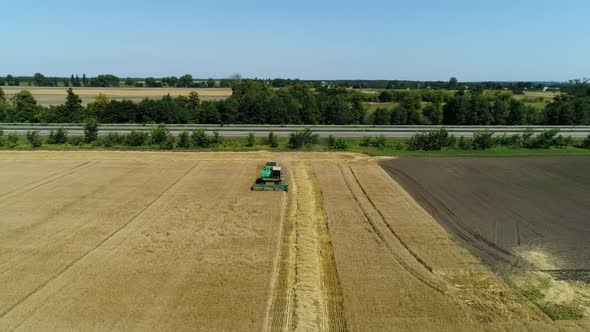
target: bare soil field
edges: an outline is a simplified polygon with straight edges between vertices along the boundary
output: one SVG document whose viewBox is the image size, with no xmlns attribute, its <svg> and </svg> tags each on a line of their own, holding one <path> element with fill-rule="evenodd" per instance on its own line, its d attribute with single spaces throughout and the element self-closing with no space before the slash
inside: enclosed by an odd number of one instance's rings
<svg viewBox="0 0 590 332">
<path fill-rule="evenodd" d="M 93 99 L 99 94 L 103 94 L 110 98 L 119 100 L 126 99 L 138 102 L 145 98 L 159 98 L 165 95 L 169 94 L 173 96 L 183 95 L 187 95 L 192 91 L 198 92 L 201 100 L 215 100 L 224 99 L 231 96 L 232 91 L 228 88 L 129 88 L 106 88 L 84 87 L 73 87 L 74 92 L 80 96 L 84 105 L 95 100 Z M 27 90 L 31 92 L 39 104 L 45 106 L 63 104 L 65 100 L 67 88 L 61 87 L 23 87 L 25 86 L 13 87 L 8 86 L 2 88 L 8 98 L 23 90 Z"/>
<path fill-rule="evenodd" d="M 590 158 L 580 157 L 532 157 L 528 158 L 401 158 L 382 163 L 386 170 L 421 204 L 446 227 L 470 245 L 492 263 L 511 262 L 515 253 L 523 247 L 539 247 L 558 259 L 556 263 L 562 269 L 590 269 L 590 171 Z"/>
<path fill-rule="evenodd" d="M 590 217 L 590 158 L 580 157 L 532 157 L 528 158 L 403 158 L 382 162 L 383 167 L 433 216 L 452 234 L 498 270 L 510 274 L 519 273 L 518 268 L 543 273 L 542 278 L 569 282 L 579 293 L 571 296 L 570 301 L 587 306 L 590 302 Z"/>
<path fill-rule="evenodd" d="M 374 158 L 348 153 L 253 153 L 99 152 L 0 151 L 0 330 L 165 330 L 364 331 L 368 330 L 425 331 L 558 331 L 580 331 L 590 327 L 586 320 L 555 322 L 529 300 L 454 241 L 438 223 L 382 169 Z M 285 165 L 290 192 L 252 192 L 248 189 L 264 162 L 275 159 Z"/>
</svg>

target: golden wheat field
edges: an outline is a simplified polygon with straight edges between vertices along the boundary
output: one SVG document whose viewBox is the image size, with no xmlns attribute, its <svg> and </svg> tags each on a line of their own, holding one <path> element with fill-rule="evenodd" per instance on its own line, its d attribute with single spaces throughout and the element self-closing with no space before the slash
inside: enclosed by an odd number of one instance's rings
<svg viewBox="0 0 590 332">
<path fill-rule="evenodd" d="M 451 238 L 440 225 L 370 157 L 350 153 L 122 152 L 81 151 L 77 152 L 7 151 L 0 153 L 0 330 L 128 330 L 271 331 L 529 331 L 582 330 L 589 327 L 586 321 L 554 322 Z M 250 187 L 265 161 L 278 161 L 283 165 L 290 188 L 288 192 L 251 192 Z"/>
<path fill-rule="evenodd" d="M 83 87 L 74 87 L 74 92 L 79 95 L 84 104 L 94 101 L 94 98 L 99 94 L 103 94 L 110 98 L 119 100 L 126 99 L 136 101 L 146 98 L 159 98 L 168 94 L 172 96 L 187 95 L 192 91 L 196 91 L 202 100 L 217 100 L 226 98 L 231 96 L 232 91 L 228 88 L 130 88 L 105 88 Z M 40 104 L 45 106 L 62 104 L 65 100 L 67 88 L 61 87 L 27 87 L 23 86 L 15 87 L 7 86 L 9 87 L 2 87 L 7 97 L 10 97 L 23 90 L 27 90 L 31 92 L 38 102 Z"/>
</svg>

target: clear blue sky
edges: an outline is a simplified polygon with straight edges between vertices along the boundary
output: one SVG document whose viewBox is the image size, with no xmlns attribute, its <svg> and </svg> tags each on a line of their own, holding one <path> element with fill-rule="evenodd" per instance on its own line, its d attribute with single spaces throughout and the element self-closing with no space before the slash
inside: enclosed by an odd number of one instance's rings
<svg viewBox="0 0 590 332">
<path fill-rule="evenodd" d="M 48 76 L 68 76 L 72 73 L 92 75 L 103 73 L 136 77 L 191 74 L 199 78 L 223 78 L 237 72 L 247 77 L 269 78 L 276 77 L 310 79 L 382 79 L 447 80 L 451 75 L 463 80 L 563 80 L 590 76 L 590 0 L 505 0 L 485 1 L 471 0 L 365 1 L 255 0 L 193 1 L 105 0 L 95 1 L 31 0 L 26 1 L 2 1 L 0 24 L 3 39 L 0 51 L 0 75 L 30 75 L 39 71 Z"/>
</svg>

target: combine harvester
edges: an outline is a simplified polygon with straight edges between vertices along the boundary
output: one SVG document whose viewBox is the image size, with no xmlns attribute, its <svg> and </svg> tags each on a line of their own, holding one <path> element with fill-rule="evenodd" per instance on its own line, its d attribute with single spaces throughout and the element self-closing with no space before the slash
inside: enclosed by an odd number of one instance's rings
<svg viewBox="0 0 590 332">
<path fill-rule="evenodd" d="M 284 178 L 284 174 L 280 165 L 276 162 L 267 162 L 263 168 L 260 173 L 260 177 L 256 181 L 251 187 L 252 191 L 256 190 L 279 191 L 288 191 L 288 184 L 283 182 Z"/>
</svg>

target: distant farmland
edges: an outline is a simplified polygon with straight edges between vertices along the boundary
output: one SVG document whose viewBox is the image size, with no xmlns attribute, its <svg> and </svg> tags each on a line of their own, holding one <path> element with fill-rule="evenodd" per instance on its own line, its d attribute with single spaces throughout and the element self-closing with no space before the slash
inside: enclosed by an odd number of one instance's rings
<svg viewBox="0 0 590 332">
<path fill-rule="evenodd" d="M 84 104 L 92 102 L 97 95 L 101 93 L 106 95 L 112 99 L 128 99 L 134 101 L 139 101 L 145 98 L 159 98 L 167 94 L 174 96 L 183 95 L 187 95 L 192 91 L 197 91 L 202 100 L 218 100 L 228 98 L 231 94 L 231 89 L 227 88 L 108 88 L 86 87 L 74 87 L 74 92 L 80 96 Z M 10 97 L 23 90 L 27 90 L 31 92 L 39 104 L 46 106 L 53 105 L 63 104 L 66 94 L 67 87 L 56 87 L 8 86 L 2 88 L 7 96 Z"/>
</svg>

